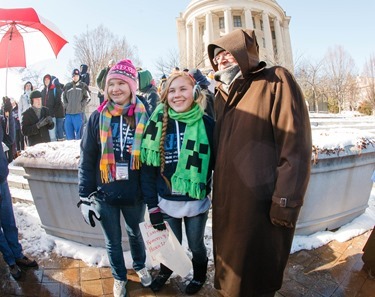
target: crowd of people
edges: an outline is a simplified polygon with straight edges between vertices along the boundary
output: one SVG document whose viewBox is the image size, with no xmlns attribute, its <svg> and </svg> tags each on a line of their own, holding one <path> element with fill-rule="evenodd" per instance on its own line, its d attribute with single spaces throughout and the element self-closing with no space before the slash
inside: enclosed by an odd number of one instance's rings
<svg viewBox="0 0 375 297">
<path fill-rule="evenodd" d="M 254 31 L 238 29 L 209 44 L 208 53 L 212 70 L 204 73 L 199 69 L 180 69 L 176 67 L 156 85 L 149 70 L 135 67 L 131 60 L 109 61 L 96 78 L 100 101 L 96 110 L 86 120 L 85 109 L 90 99 L 88 67 L 83 64 L 72 72 L 72 80 L 63 86 L 49 73 L 43 77 L 43 91 L 34 90 L 31 83 L 27 81 L 18 104 L 4 98 L 2 122 L 1 141 L 7 144 L 11 123 L 10 116 L 19 121 L 17 140 L 13 150 L 18 153 L 28 145 L 64 139 L 80 139 L 80 160 L 78 169 L 79 191 L 79 207 L 85 221 L 94 227 L 98 221 L 103 232 L 114 282 L 113 296 L 126 296 L 127 274 L 121 241 L 121 219 L 125 221 L 133 263 L 142 285 L 156 292 L 161 290 L 174 271 L 162 262 L 158 274 L 152 278 L 145 264 L 146 255 L 139 225 L 144 219 L 146 210 L 153 228 L 159 233 L 170 229 L 181 244 L 184 232 L 192 255 L 193 277 L 185 288 L 187 294 L 196 294 L 206 282 L 208 258 L 204 235 L 208 213 L 211 208 L 213 216 L 213 249 L 215 269 L 214 287 L 224 296 L 272 297 L 280 289 L 299 213 L 310 176 L 311 134 L 308 112 L 302 93 L 292 74 L 280 66 L 266 67 L 266 63 L 259 60 L 258 46 Z M 1 149 L 1 200 L 9 200 L 9 190 L 6 181 L 8 158 Z M 12 267 L 22 259 L 30 266 L 38 265 L 19 253 L 6 262 Z M 4 210 L 1 203 L 1 220 L 4 233 L 3 217 L 9 215 L 10 209 Z M 6 253 L 1 236 L 0 249 L 5 259 Z"/>
</svg>

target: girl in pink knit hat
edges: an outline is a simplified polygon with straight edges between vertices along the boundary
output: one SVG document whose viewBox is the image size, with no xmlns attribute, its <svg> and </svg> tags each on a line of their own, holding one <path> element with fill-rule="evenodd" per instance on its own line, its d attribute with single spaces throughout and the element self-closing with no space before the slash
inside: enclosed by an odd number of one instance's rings
<svg viewBox="0 0 375 297">
<path fill-rule="evenodd" d="M 79 169 L 79 189 L 80 199 L 79 206 L 86 222 L 95 227 L 94 217 L 99 220 L 104 234 L 108 255 L 114 280 L 113 295 L 117 297 L 126 295 L 127 273 L 122 248 L 121 215 L 124 219 L 133 261 L 133 267 L 139 276 L 143 286 L 149 286 L 152 279 L 145 266 L 146 254 L 138 223 L 144 221 L 145 207 L 141 194 L 140 181 L 140 148 L 144 127 L 148 117 L 145 107 L 141 101 L 136 97 L 137 79 L 137 71 L 130 60 L 121 60 L 108 71 L 104 93 L 104 101 L 90 117 L 81 142 L 81 153 Z"/>
</svg>

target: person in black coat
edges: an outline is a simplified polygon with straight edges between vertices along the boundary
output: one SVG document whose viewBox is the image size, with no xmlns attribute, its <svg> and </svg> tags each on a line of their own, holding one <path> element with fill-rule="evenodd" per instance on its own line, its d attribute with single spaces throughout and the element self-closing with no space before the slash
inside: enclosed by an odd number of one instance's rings
<svg viewBox="0 0 375 297">
<path fill-rule="evenodd" d="M 81 76 L 80 80 L 86 84 L 88 87 L 90 84 L 90 75 L 88 71 L 88 66 L 85 64 L 81 64 L 80 67 Z"/>
<path fill-rule="evenodd" d="M 26 110 L 22 115 L 21 127 L 22 133 L 26 136 L 29 147 L 39 143 L 50 142 L 49 130 L 54 129 L 54 123 L 50 114 L 48 108 L 42 106 L 42 95 L 40 91 L 34 90 L 30 95 L 31 107 Z"/>
<path fill-rule="evenodd" d="M 54 76 L 51 76 L 52 82 L 52 83 L 55 87 L 53 90 L 55 94 L 55 97 L 59 102 L 57 106 L 57 109 L 55 109 L 56 127 L 56 137 L 57 141 L 62 141 L 65 139 L 64 122 L 65 116 L 65 112 L 64 107 L 62 103 L 62 91 L 64 86 L 65 85 L 60 82 L 58 78 Z"/>
<path fill-rule="evenodd" d="M 213 93 L 208 89 L 210 83 L 205 75 L 203 75 L 201 71 L 195 68 L 188 71 L 189 74 L 194 78 L 201 89 L 201 91 L 206 97 L 206 102 L 205 113 L 214 119 L 215 119 L 214 102 L 215 98 Z"/>
<path fill-rule="evenodd" d="M 46 74 L 43 79 L 44 87 L 42 91 L 41 90 L 42 100 L 42 106 L 47 107 L 54 123 L 56 126 L 56 119 L 57 115 L 56 115 L 62 107 L 61 95 L 62 93 L 61 89 L 56 86 L 53 82 L 53 78 L 50 74 Z M 49 131 L 51 141 L 55 141 L 57 140 L 56 133 L 56 129 L 54 128 Z"/>
<path fill-rule="evenodd" d="M 10 125 L 10 118 L 13 118 L 12 113 L 12 106 L 11 99 L 6 96 L 2 99 L 3 101 L 1 109 L 1 113 L 0 111 L 2 117 L 1 120 L 1 125 L 5 127 L 6 133 L 8 135 L 15 133 L 15 129 L 15 125 Z M 13 146 L 15 142 L 15 141 L 14 137 L 4 137 L 3 143 L 5 144 L 8 149 L 5 153 L 6 156 L 9 164 L 13 161 Z"/>
<path fill-rule="evenodd" d="M 15 280 L 21 279 L 22 273 L 21 268 L 37 267 L 38 265 L 36 261 L 28 258 L 23 254 L 22 247 L 18 239 L 18 230 L 14 215 L 12 200 L 7 179 L 9 172 L 8 161 L 3 148 L 2 143 L 14 143 L 15 137 L 15 120 L 11 113 L 11 105 L 8 97 L 4 96 L 3 101 L 4 105 L 2 109 L 2 114 L 0 114 L 0 207 L 1 211 L 0 218 L 0 254 L 2 254 L 4 261 L 9 267 L 9 271 Z"/>
</svg>

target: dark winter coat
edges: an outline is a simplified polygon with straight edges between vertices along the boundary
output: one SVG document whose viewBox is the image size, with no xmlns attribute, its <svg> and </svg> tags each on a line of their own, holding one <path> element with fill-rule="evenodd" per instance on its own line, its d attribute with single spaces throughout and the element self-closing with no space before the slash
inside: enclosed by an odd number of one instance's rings
<svg viewBox="0 0 375 297">
<path fill-rule="evenodd" d="M 142 102 L 145 102 L 145 105 L 148 113 L 150 116 L 160 101 L 160 98 L 156 88 L 152 83 L 153 79 L 151 73 L 147 70 L 143 70 L 138 72 L 138 78 L 139 90 L 137 94 L 137 96 L 141 97 Z"/>
<path fill-rule="evenodd" d="M 284 271 L 289 255 L 295 229 L 273 225 L 270 219 L 270 209 L 275 210 L 284 216 L 293 215 L 297 218 L 308 183 L 310 172 L 311 146 L 311 131 L 307 109 L 302 93 L 293 77 L 285 68 L 280 67 L 264 68 L 265 63 L 259 63 L 258 51 L 254 33 L 249 30 L 236 30 L 208 45 L 208 51 L 210 62 L 214 57 L 214 47 L 218 46 L 230 52 L 239 64 L 242 75 L 234 81 L 229 89 L 229 97 L 223 90 L 219 83 L 215 101 L 218 110 L 214 136 L 216 158 L 213 189 L 213 243 L 215 266 L 215 287 L 226 296 L 237 297 L 250 297 L 276 291 L 281 287 Z M 286 207 L 281 207 L 280 198 L 287 198 Z M 217 64 L 212 67 L 217 71 Z M 279 203 L 274 204 L 273 199 Z"/>
<path fill-rule="evenodd" d="M 97 199 L 105 201 L 110 204 L 115 205 L 134 205 L 140 203 L 142 200 L 140 184 L 140 170 L 129 170 L 129 179 L 116 181 L 108 183 L 102 183 L 100 169 L 99 169 L 101 154 L 101 147 L 99 131 L 99 119 L 100 113 L 95 110 L 90 117 L 80 144 L 81 150 L 79 168 L 78 172 L 79 178 L 79 193 L 80 197 L 87 197 L 93 192 L 97 191 Z M 120 117 L 112 117 L 111 122 L 112 135 L 114 148 L 115 160 L 120 160 Z M 135 130 L 130 128 L 126 139 L 126 143 L 124 151 L 124 158 L 129 164 L 130 158 L 129 150 L 133 142 L 133 138 Z M 123 137 L 125 137 L 127 126 L 126 121 L 123 119 Z"/>
<path fill-rule="evenodd" d="M 88 66 L 86 64 L 82 64 L 81 67 L 81 81 L 85 83 L 88 87 L 90 84 L 90 74 L 86 71 L 88 70 Z"/>
<path fill-rule="evenodd" d="M 44 107 L 41 108 L 41 115 L 40 120 L 37 116 L 35 112 L 31 106 L 22 115 L 21 128 L 23 135 L 27 137 L 27 145 L 32 146 L 39 143 L 43 143 L 50 142 L 49 130 L 54 129 L 54 124 L 53 122 L 38 129 L 36 124 L 42 119 L 50 115 L 48 108 Z"/>
<path fill-rule="evenodd" d="M 62 94 L 62 89 L 57 87 L 53 90 L 56 91 L 57 101 L 58 99 L 60 103 L 58 105 L 56 110 L 55 108 L 55 117 L 58 118 L 64 118 L 65 116 L 64 105 L 63 105 L 61 96 Z"/>
<path fill-rule="evenodd" d="M 48 108 L 51 117 L 56 117 L 56 113 L 62 105 L 61 96 L 61 89 L 57 89 L 54 84 L 50 83 L 48 86 L 44 86 L 43 90 L 41 91 L 42 97 L 42 104 L 43 106 Z"/>
<path fill-rule="evenodd" d="M 12 115 L 15 120 L 15 127 L 16 131 L 21 129 L 20 121 L 19 116 L 18 108 L 18 104 L 16 103 L 12 110 Z"/>
<path fill-rule="evenodd" d="M 62 100 L 63 100 L 62 96 L 62 92 L 64 85 L 60 83 L 59 79 L 57 77 L 53 76 L 51 77 L 53 85 L 54 83 L 55 89 L 54 87 L 55 98 L 60 101 L 59 102 L 58 107 L 55 111 L 55 117 L 58 118 L 63 118 L 65 117 L 65 113 L 64 106 Z"/>
<path fill-rule="evenodd" d="M 156 167 L 142 164 L 141 171 L 141 177 L 142 191 L 145 202 L 148 206 L 149 209 L 157 207 L 158 203 L 158 194 L 166 200 L 183 201 L 197 201 L 195 199 L 185 195 L 172 195 L 170 190 L 160 172 L 160 167 Z M 176 169 L 178 160 L 177 141 L 173 141 L 172 146 L 168 148 L 165 144 L 165 151 L 170 157 L 166 158 L 166 162 L 163 175 L 170 181 Z M 213 135 L 214 123 L 213 119 L 205 115 L 203 118 L 209 143 L 212 151 L 213 145 Z M 177 139 L 176 134 L 177 133 L 174 119 L 169 118 L 167 126 L 167 132 L 166 139 Z M 214 158 L 212 153 L 208 171 L 206 191 L 207 195 L 211 192 L 211 184 L 212 172 L 214 164 Z M 184 132 L 186 127 L 186 123 L 178 122 L 179 126 L 180 135 L 179 139 L 183 139 Z"/>
<path fill-rule="evenodd" d="M 5 182 L 9 173 L 8 165 L 8 161 L 3 149 L 2 142 L 7 143 L 14 143 L 15 141 L 15 121 L 13 117 L 9 117 L 9 121 L 2 115 L 0 115 L 0 183 L 1 183 Z M 9 126 L 7 126 L 8 124 L 9 122 Z"/>
<path fill-rule="evenodd" d="M 148 114 L 151 115 L 155 109 L 157 105 L 160 101 L 160 98 L 156 87 L 150 84 L 149 86 L 142 91 L 137 92 L 137 96 L 139 96 L 142 102 L 145 102 L 145 106 Z"/>
<path fill-rule="evenodd" d="M 96 79 L 97 86 L 102 90 L 104 91 L 105 90 L 106 78 L 108 73 L 110 69 L 110 67 L 106 66 L 108 67 L 103 68 L 100 72 Z"/>
<path fill-rule="evenodd" d="M 205 113 L 214 119 L 215 119 L 214 103 L 215 97 L 213 93 L 209 90 L 207 86 L 203 86 L 201 91 L 204 95 L 205 93 L 206 100 L 206 104 Z"/>
</svg>

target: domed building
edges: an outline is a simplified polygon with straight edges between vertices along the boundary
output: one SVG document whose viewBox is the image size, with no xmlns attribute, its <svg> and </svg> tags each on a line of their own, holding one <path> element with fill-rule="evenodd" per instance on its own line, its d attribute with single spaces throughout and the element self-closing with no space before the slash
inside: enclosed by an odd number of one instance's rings
<svg viewBox="0 0 375 297">
<path fill-rule="evenodd" d="M 208 69 L 212 67 L 208 59 L 207 48 L 208 44 L 220 37 L 238 28 L 255 30 L 259 47 L 261 61 L 262 60 L 266 61 L 268 65 L 281 65 L 293 72 L 293 61 L 289 29 L 290 18 L 275 0 L 192 0 L 187 7 L 185 11 L 181 13 L 177 19 L 178 41 L 180 56 L 180 66 L 184 68 L 199 68 Z"/>
</svg>

